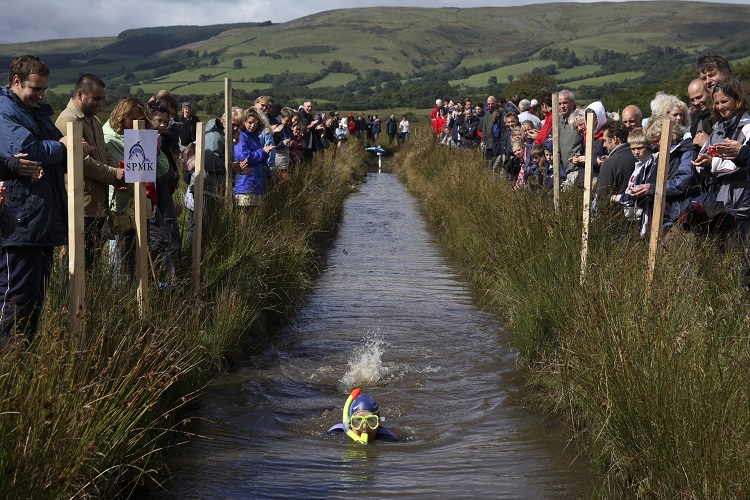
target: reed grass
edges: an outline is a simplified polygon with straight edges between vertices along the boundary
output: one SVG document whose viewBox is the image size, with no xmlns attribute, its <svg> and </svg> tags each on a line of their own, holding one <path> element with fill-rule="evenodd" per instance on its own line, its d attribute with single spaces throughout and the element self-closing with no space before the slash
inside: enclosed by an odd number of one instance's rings
<svg viewBox="0 0 750 500">
<path fill-rule="evenodd" d="M 475 283 L 485 295 L 490 308 L 502 315 L 535 393 L 536 402 L 560 415 L 573 429 L 572 439 L 586 457 L 592 457 L 598 486 L 594 495 L 610 497 L 706 498 L 746 498 L 750 493 L 750 383 L 747 370 L 750 355 L 748 297 L 738 278 L 740 250 L 709 240 L 699 239 L 676 230 L 664 246 L 652 287 L 648 285 L 647 243 L 633 233 L 621 235 L 621 214 L 601 208 L 592 222 L 585 279 L 580 279 L 582 212 L 582 192 L 562 193 L 559 214 L 554 210 L 552 197 L 545 193 L 513 190 L 507 182 L 494 176 L 478 154 L 450 150 L 436 143 L 430 134 L 417 134 L 398 156 L 399 174 L 418 199 L 444 244 L 454 254 L 463 258 Z"/>
<path fill-rule="evenodd" d="M 364 153 L 352 146 L 333 160 L 331 151 L 272 185 L 264 205 L 245 219 L 229 205 L 218 204 L 205 226 L 201 286 L 195 288 L 190 281 L 189 245 L 184 248 L 184 259 L 168 290 L 150 284 L 150 312 L 144 321 L 139 316 L 134 282 L 114 284 L 109 267 L 104 260 L 87 281 L 85 335 L 80 343 L 73 344 L 68 330 L 67 291 L 59 270 L 54 273 L 38 334 L 30 345 L 19 338 L 0 353 L 0 488 L 3 498 L 77 498 L 127 496 L 156 488 L 164 474 L 161 458 L 162 448 L 192 437 L 184 425 L 190 414 L 183 409 L 195 400 L 204 384 L 242 350 L 252 346 L 255 338 L 292 313 L 295 300 L 310 284 L 318 261 L 341 215 L 344 201 L 363 174 Z"/>
</svg>

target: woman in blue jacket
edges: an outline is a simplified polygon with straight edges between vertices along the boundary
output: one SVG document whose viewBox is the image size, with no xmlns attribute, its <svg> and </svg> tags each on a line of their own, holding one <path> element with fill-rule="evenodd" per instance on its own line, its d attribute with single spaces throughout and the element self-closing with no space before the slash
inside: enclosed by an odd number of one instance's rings
<svg viewBox="0 0 750 500">
<path fill-rule="evenodd" d="M 260 138 L 260 133 L 268 127 L 267 119 L 256 108 L 252 107 L 245 111 L 245 119 L 238 143 L 234 147 L 234 161 L 248 160 L 246 166 L 239 171 L 233 191 L 235 201 L 239 207 L 243 207 L 245 214 L 249 214 L 254 207 L 261 205 L 266 175 L 265 165 L 269 154 L 276 147 L 272 145 L 264 145 L 264 141 Z"/>
</svg>

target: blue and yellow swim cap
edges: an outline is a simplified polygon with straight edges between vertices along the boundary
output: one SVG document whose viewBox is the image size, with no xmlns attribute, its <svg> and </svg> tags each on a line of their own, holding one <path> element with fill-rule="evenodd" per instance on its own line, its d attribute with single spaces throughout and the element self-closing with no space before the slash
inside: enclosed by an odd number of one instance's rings
<svg viewBox="0 0 750 500">
<path fill-rule="evenodd" d="M 349 409 L 349 417 L 356 412 L 361 411 L 369 411 L 379 416 L 379 406 L 376 400 L 370 395 L 366 393 L 362 393 L 355 399 L 353 401 Z"/>
</svg>

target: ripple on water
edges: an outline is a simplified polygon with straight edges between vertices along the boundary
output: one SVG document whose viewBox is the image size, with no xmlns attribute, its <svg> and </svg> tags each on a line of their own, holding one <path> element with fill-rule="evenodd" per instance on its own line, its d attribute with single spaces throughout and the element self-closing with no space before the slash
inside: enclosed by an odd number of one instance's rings
<svg viewBox="0 0 750 500">
<path fill-rule="evenodd" d="M 248 358 L 246 367 L 215 380 L 207 389 L 198 418 L 203 418 L 197 431 L 211 439 L 192 441 L 170 465 L 176 479 L 169 485 L 171 498 L 347 498 L 351 497 L 404 498 L 566 498 L 586 496 L 588 479 L 580 465 L 570 466 L 574 454 L 563 452 L 567 436 L 541 415 L 527 412 L 515 402 L 525 390 L 516 380 L 516 353 L 507 347 L 499 319 L 477 309 L 475 299 L 430 235 L 413 201 L 391 174 L 370 175 L 360 192 L 348 200 L 338 238 L 323 273 L 290 326 L 274 338 L 266 348 Z M 344 437 L 323 434 L 331 425 L 341 420 L 341 408 L 352 386 L 372 393 L 379 401 L 386 425 L 403 438 L 403 442 L 361 446 Z"/>
</svg>

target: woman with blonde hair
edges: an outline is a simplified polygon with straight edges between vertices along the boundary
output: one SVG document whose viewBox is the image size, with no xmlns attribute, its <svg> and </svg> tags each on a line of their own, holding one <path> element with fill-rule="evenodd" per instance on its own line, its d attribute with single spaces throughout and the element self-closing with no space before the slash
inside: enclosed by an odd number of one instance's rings
<svg viewBox="0 0 750 500">
<path fill-rule="evenodd" d="M 657 113 L 664 114 L 668 116 L 676 124 L 683 133 L 683 138 L 688 139 L 692 137 L 689 129 L 690 123 L 690 113 L 687 104 L 674 95 L 665 95 L 660 102 Z"/>
</svg>

